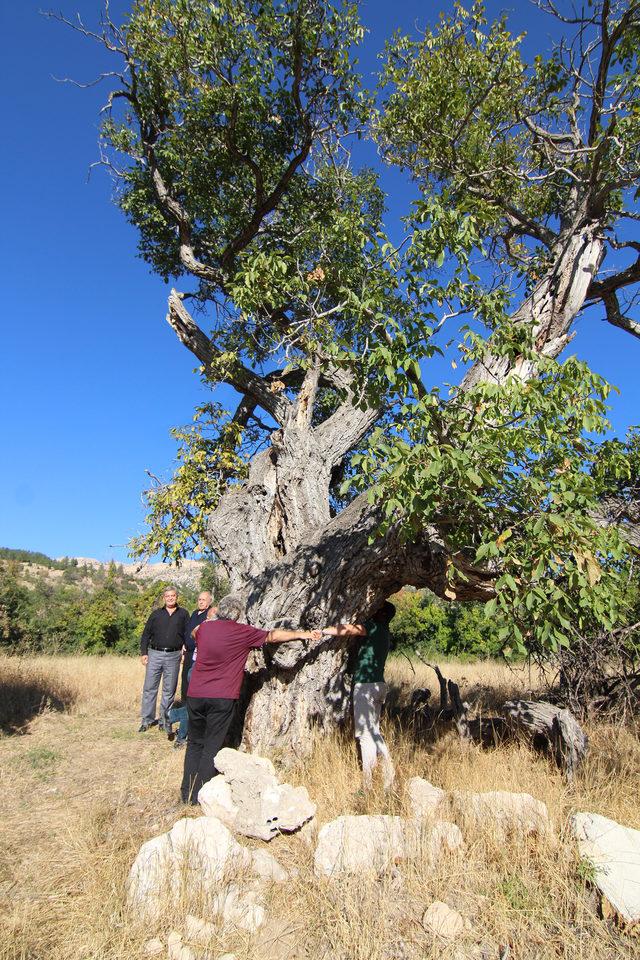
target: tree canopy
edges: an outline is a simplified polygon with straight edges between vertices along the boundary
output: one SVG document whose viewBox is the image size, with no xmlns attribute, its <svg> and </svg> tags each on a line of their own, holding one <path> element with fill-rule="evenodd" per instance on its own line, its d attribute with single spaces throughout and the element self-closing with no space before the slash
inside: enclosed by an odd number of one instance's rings
<svg viewBox="0 0 640 960">
<path fill-rule="evenodd" d="M 485 600 L 509 650 L 555 649 L 599 624 L 611 629 L 625 618 L 624 582 L 638 518 L 638 434 L 605 443 L 610 384 L 567 352 L 577 320 L 594 307 L 613 325 L 640 338 L 633 308 L 640 274 L 640 246 L 631 236 L 640 171 L 639 3 L 595 0 L 579 15 L 570 4 L 539 0 L 540 16 L 553 16 L 563 35 L 555 48 L 528 61 L 505 17 L 489 24 L 482 4 L 459 5 L 416 38 L 394 34 L 384 52 L 378 88 L 364 90 L 355 59 L 363 34 L 356 4 L 297 0 L 137 0 L 121 26 L 105 18 L 99 31 L 75 25 L 107 46 L 118 59 L 101 129 L 103 160 L 117 179 L 119 205 L 138 231 L 140 253 L 159 276 L 181 287 L 170 293 L 168 319 L 180 340 L 196 355 L 206 384 L 229 383 L 238 393 L 237 409 L 225 411 L 213 401 L 199 407 L 192 425 L 176 431 L 180 460 L 173 480 L 149 490 L 150 532 L 133 542 L 134 550 L 178 557 L 205 545 L 221 550 L 210 520 L 231 492 L 246 488 L 263 452 L 274 459 L 308 442 L 327 469 L 326 490 L 296 501 L 303 481 L 289 479 L 263 510 L 276 528 L 267 562 L 285 556 L 331 516 L 351 516 L 366 501 L 376 516 L 372 537 L 398 536 L 408 543 L 427 535 L 443 566 L 429 585 L 447 599 Z M 371 137 L 384 163 L 402 168 L 414 187 L 399 242 L 388 237 L 379 173 L 354 163 L 352 144 Z M 455 343 L 454 383 L 443 386 L 431 375 L 430 360 Z M 324 499 L 311 520 L 305 510 L 314 499 Z"/>
</svg>

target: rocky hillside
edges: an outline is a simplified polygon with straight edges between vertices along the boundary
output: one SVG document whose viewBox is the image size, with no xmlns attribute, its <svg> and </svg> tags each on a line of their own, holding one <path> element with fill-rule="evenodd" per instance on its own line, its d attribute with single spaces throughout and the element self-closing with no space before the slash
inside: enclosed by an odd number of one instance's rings
<svg viewBox="0 0 640 960">
<path fill-rule="evenodd" d="M 179 565 L 164 563 L 138 563 L 116 564 L 118 572 L 139 582 L 146 583 L 157 581 L 168 581 L 183 589 L 198 590 L 200 586 L 202 574 L 205 567 L 205 561 L 197 560 L 185 560 Z M 79 568 L 108 571 L 114 561 L 104 562 L 92 558 L 77 557 L 73 558 L 58 558 L 57 562 L 62 563 L 71 561 Z"/>
</svg>

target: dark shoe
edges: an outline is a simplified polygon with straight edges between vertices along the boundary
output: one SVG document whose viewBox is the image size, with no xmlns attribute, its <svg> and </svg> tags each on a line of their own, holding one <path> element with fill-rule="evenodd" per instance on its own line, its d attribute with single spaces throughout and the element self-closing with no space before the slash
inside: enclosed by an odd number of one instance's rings
<svg viewBox="0 0 640 960">
<path fill-rule="evenodd" d="M 138 730 L 138 733 L 142 733 L 148 731 L 150 726 L 149 724 L 143 722 L 140 726 Z"/>
<path fill-rule="evenodd" d="M 167 732 L 167 739 L 171 742 L 175 740 L 176 738 L 176 734 L 172 731 L 171 730 Z"/>
<path fill-rule="evenodd" d="M 180 738 L 176 739 L 173 745 L 174 749 L 178 749 L 183 748 L 186 746 L 186 740 L 184 739 L 178 739 Z"/>
</svg>

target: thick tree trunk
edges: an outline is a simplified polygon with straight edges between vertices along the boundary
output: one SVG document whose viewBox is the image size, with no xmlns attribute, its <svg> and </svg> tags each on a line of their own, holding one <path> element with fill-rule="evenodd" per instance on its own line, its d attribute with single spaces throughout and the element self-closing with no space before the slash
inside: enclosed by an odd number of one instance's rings
<svg viewBox="0 0 640 960">
<path fill-rule="evenodd" d="M 365 495 L 360 497 L 309 541 L 291 552 L 248 583 L 239 593 L 246 605 L 246 620 L 266 628 L 302 626 L 312 628 L 364 619 L 387 597 L 407 584 L 430 588 L 442 596 L 447 585 L 446 572 L 448 557 L 435 530 L 427 530 L 411 544 L 403 541 L 396 529 L 376 539 L 380 513 L 370 506 Z M 247 750 L 278 753 L 291 758 L 309 753 L 315 731 L 326 732 L 344 720 L 349 708 L 349 681 L 346 671 L 348 649 L 344 640 L 325 638 L 310 647 L 300 641 L 283 644 L 254 656 L 247 688 L 250 696 L 245 718 L 243 743 Z M 469 568 L 459 596 L 471 599 L 487 599 L 491 594 L 491 579 Z"/>
<path fill-rule="evenodd" d="M 232 589 L 237 590 L 327 523 L 329 519 L 329 488 L 331 469 L 311 432 L 294 425 L 275 432 L 272 436 L 272 447 L 253 458 L 247 482 L 227 492 L 208 522 L 208 541 L 226 569 Z"/>
</svg>

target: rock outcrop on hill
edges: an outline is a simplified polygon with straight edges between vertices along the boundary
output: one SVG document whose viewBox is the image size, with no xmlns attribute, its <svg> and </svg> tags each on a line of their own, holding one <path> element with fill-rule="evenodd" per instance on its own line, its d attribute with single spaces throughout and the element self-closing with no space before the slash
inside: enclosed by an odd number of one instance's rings
<svg viewBox="0 0 640 960">
<path fill-rule="evenodd" d="M 183 560 L 180 565 L 164 563 L 138 563 L 116 564 L 119 569 L 121 568 L 124 575 L 142 582 L 167 581 L 179 588 L 199 589 L 204 562 L 200 560 Z M 112 561 L 104 562 L 91 558 L 78 557 L 65 559 L 75 559 L 79 567 L 86 567 L 96 570 L 103 569 L 108 570 Z"/>
</svg>

